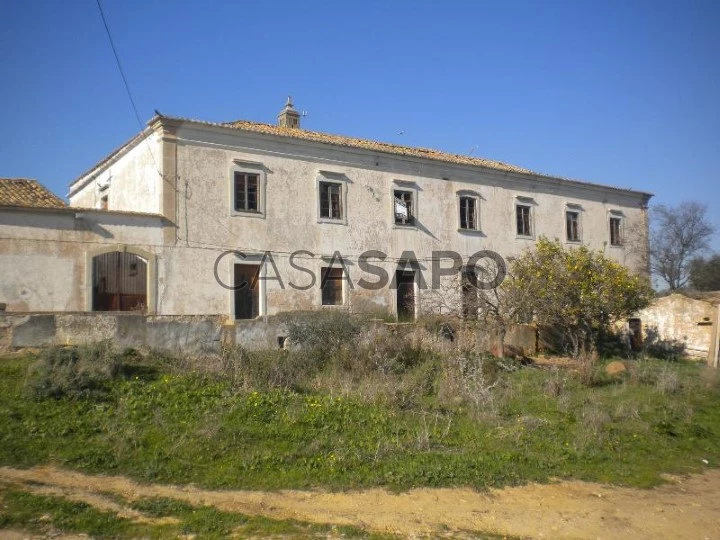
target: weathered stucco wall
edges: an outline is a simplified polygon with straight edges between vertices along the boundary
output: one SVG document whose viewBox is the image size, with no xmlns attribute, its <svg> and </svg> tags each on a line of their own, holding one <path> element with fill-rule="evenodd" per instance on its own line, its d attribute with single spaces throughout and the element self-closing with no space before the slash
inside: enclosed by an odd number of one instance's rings
<svg viewBox="0 0 720 540">
<path fill-rule="evenodd" d="M 219 317 L 167 317 L 125 313 L 58 313 L 54 314 L 0 314 L 0 351 L 31 347 L 43 347 L 55 345 L 76 345 L 111 339 L 115 347 L 149 348 L 177 353 L 192 353 L 204 351 L 219 351 L 222 340 L 222 328 Z"/>
<path fill-rule="evenodd" d="M 91 278 L 88 267 L 90 257 L 97 252 L 120 249 L 129 246 L 162 256 L 163 251 L 162 234 L 163 221 L 161 217 L 135 216 L 98 212 L 15 210 L 1 209 L 0 214 L 0 227 L 3 232 L 0 242 L 0 302 L 5 304 L 8 312 L 47 311 L 83 311 L 88 307 L 88 289 Z"/>
<path fill-rule="evenodd" d="M 72 207 L 100 208 L 102 196 L 108 196 L 108 209 L 152 213 L 160 213 L 162 209 L 160 197 L 162 189 L 161 168 L 161 143 L 157 133 L 151 132 L 146 138 L 139 138 L 128 148 L 102 166 L 79 178 L 71 187 L 69 198 Z"/>
<path fill-rule="evenodd" d="M 177 174 L 186 181 L 180 190 L 177 217 L 179 244 L 196 249 L 183 249 L 174 262 L 182 261 L 168 276 L 168 290 L 177 290 L 191 284 L 192 294 L 168 294 L 163 308 L 169 313 L 186 313 L 191 305 L 205 313 L 225 313 L 232 317 L 232 292 L 218 287 L 210 271 L 221 250 L 237 249 L 248 255 L 271 251 L 282 285 L 275 279 L 263 283 L 264 312 L 269 315 L 290 309 L 321 308 L 321 296 L 318 286 L 304 291 L 291 288 L 288 284 L 309 285 L 310 277 L 290 264 L 289 254 L 300 249 L 309 251 L 293 261 L 318 276 L 335 251 L 347 258 L 348 271 L 355 288 L 346 290 L 346 308 L 356 311 L 396 313 L 396 296 L 393 290 L 364 290 L 356 286 L 361 277 L 373 281 L 377 279 L 358 268 L 358 256 L 368 250 L 381 250 L 389 256 L 385 262 L 373 261 L 392 277 L 404 252 L 413 251 L 426 283 L 431 284 L 432 250 L 451 250 L 461 254 L 465 262 L 473 253 L 485 249 L 496 251 L 506 258 L 518 255 L 540 236 L 565 239 L 565 211 L 570 203 L 580 207 L 583 243 L 624 264 L 641 269 L 637 248 L 610 246 L 608 222 L 611 210 L 623 215 L 625 231 L 644 231 L 645 210 L 640 207 L 641 196 L 589 186 L 548 182 L 522 176 L 463 166 L 335 147 L 322 147 L 297 140 L 281 140 L 228 130 L 191 126 L 177 128 Z M 237 170 L 261 171 L 265 179 L 260 215 L 241 215 L 232 210 L 232 171 Z M 336 223 L 323 222 L 318 215 L 318 179 L 340 180 L 346 193 L 344 209 L 346 219 Z M 397 188 L 415 191 L 417 228 L 394 225 L 392 190 Z M 458 196 L 465 192 L 476 193 L 480 202 L 479 231 L 460 231 L 458 221 Z M 532 199 L 534 237 L 522 239 L 515 234 L 515 206 L 518 196 Z M 227 256 L 219 265 L 220 277 L 231 285 L 232 264 L 243 262 L 239 257 Z M 276 277 L 275 268 L 267 267 L 267 278 Z M 419 312 L 423 311 L 423 291 L 419 291 Z"/>
<path fill-rule="evenodd" d="M 649 307 L 641 311 L 638 315 L 642 322 L 644 334 L 657 335 L 661 340 L 674 341 L 684 343 L 688 354 L 699 356 L 707 356 L 711 345 L 714 328 L 716 321 L 717 308 L 710 303 L 702 300 L 695 299 L 679 294 L 672 294 L 658 299 Z"/>
</svg>

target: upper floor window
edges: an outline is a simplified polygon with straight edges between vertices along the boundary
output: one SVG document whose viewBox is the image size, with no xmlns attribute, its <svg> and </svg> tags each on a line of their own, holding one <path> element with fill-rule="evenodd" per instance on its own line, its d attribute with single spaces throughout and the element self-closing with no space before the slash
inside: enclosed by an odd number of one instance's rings
<svg viewBox="0 0 720 540">
<path fill-rule="evenodd" d="M 348 197 L 349 187 L 352 182 L 344 172 L 329 170 L 318 170 L 315 180 L 317 207 L 317 219 L 318 223 L 325 223 L 339 225 L 348 225 Z"/>
<path fill-rule="evenodd" d="M 259 191 L 259 174 L 235 171 L 234 176 L 234 210 L 237 212 L 258 212 L 259 205 L 258 204 L 259 199 L 258 195 Z"/>
<path fill-rule="evenodd" d="M 400 225 L 413 225 L 415 220 L 414 213 L 414 191 L 395 189 L 394 192 L 394 206 L 395 224 Z"/>
<path fill-rule="evenodd" d="M 264 166 L 260 163 L 236 159 L 231 166 L 231 214 L 253 217 L 264 218 L 265 208 L 265 188 L 266 174 Z"/>
<path fill-rule="evenodd" d="M 319 198 L 320 217 L 326 219 L 339 220 L 343 220 L 342 189 L 342 183 L 319 181 Z"/>
<path fill-rule="evenodd" d="M 532 236 L 532 206 L 528 204 L 522 204 L 518 203 L 516 206 L 516 232 L 518 236 L 523 236 L 528 237 Z"/>
<path fill-rule="evenodd" d="M 610 217 L 609 222 L 610 244 L 613 246 L 622 246 L 622 217 Z"/>
<path fill-rule="evenodd" d="M 573 210 L 566 210 L 566 238 L 568 242 L 580 242 L 580 215 L 579 211 Z"/>
<path fill-rule="evenodd" d="M 460 229 L 469 230 L 478 230 L 477 209 L 477 201 L 475 197 L 467 196 L 461 196 L 459 199 L 459 210 L 460 214 L 459 219 Z"/>
</svg>

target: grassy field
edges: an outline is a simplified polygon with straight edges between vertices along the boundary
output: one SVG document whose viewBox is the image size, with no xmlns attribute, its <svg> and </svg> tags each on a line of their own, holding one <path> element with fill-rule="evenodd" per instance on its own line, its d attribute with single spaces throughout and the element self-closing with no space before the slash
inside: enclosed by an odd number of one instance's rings
<svg viewBox="0 0 720 540">
<path fill-rule="evenodd" d="M 421 486 L 469 486 L 478 489 L 559 478 L 572 478 L 644 487 L 659 483 L 663 472 L 696 472 L 720 462 L 720 393 L 714 371 L 693 363 L 631 359 L 628 371 L 614 378 L 604 375 L 602 362 L 583 374 L 562 369 L 538 368 L 481 357 L 444 357 L 414 349 L 395 356 L 393 370 L 370 363 L 360 371 L 358 353 L 313 364 L 304 354 L 281 351 L 223 358 L 219 369 L 203 369 L 173 359 L 132 355 L 115 357 L 118 369 L 96 380 L 84 373 L 81 392 L 70 391 L 79 384 L 77 375 L 61 371 L 56 357 L 29 371 L 35 356 L 0 360 L 0 465 L 23 467 L 49 463 L 93 473 L 121 474 L 143 481 L 196 484 L 208 488 L 284 489 L 316 487 L 342 489 L 383 486 L 398 490 Z M 294 378 L 269 367 L 279 362 L 295 374 Z"/>
</svg>

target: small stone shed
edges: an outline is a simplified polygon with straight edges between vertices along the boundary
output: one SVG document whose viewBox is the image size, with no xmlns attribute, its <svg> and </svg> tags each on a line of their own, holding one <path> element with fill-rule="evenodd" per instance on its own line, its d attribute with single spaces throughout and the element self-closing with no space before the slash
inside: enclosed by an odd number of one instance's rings
<svg viewBox="0 0 720 540">
<path fill-rule="evenodd" d="M 684 344 L 686 353 L 691 356 L 708 359 L 708 365 L 718 366 L 718 342 L 720 338 L 718 330 L 720 318 L 720 292 L 696 292 L 687 291 L 680 293 L 675 293 L 655 299 L 652 305 L 638 313 L 644 337 L 652 336 L 656 339 Z"/>
</svg>

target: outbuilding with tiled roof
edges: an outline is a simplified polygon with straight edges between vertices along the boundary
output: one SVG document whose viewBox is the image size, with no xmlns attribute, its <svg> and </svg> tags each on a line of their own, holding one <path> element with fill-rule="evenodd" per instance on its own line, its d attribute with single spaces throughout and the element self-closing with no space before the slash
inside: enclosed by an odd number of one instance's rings
<svg viewBox="0 0 720 540">
<path fill-rule="evenodd" d="M 34 179 L 18 178 L 0 178 L 0 206 L 7 207 L 30 208 L 66 208 L 65 202 Z"/>
</svg>

